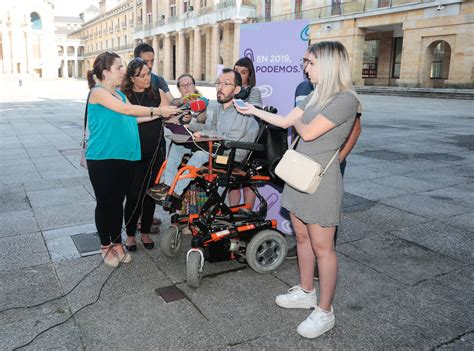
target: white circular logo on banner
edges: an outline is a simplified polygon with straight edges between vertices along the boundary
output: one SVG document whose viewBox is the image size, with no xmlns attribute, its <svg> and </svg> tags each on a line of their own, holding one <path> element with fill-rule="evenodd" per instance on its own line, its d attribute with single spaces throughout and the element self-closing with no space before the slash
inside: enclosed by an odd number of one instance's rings
<svg viewBox="0 0 474 351">
<path fill-rule="evenodd" d="M 257 87 L 261 92 L 262 99 L 263 98 L 268 97 L 272 95 L 273 91 L 272 87 L 269 85 L 262 85 Z"/>
</svg>

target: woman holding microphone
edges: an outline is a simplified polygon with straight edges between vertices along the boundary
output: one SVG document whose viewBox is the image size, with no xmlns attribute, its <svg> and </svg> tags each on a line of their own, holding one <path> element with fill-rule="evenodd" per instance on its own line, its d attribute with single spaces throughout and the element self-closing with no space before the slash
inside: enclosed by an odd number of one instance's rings
<svg viewBox="0 0 474 351">
<path fill-rule="evenodd" d="M 141 159 L 140 144 L 137 122 L 150 121 L 161 118 L 167 118 L 179 112 L 176 107 L 148 107 L 131 105 L 123 93 L 116 89 L 122 82 L 125 73 L 121 58 L 115 53 L 104 52 L 95 59 L 92 69 L 87 74 L 89 88 L 91 89 L 88 101 L 88 121 L 89 139 L 85 156 L 87 161 L 89 176 L 94 190 L 97 203 L 95 213 L 95 221 L 101 243 L 101 252 L 106 265 L 114 267 L 118 266 L 120 262 L 130 262 L 131 258 L 125 251 L 121 243 L 121 237 L 123 214 L 123 202 L 133 177 L 135 162 Z"/>
</svg>

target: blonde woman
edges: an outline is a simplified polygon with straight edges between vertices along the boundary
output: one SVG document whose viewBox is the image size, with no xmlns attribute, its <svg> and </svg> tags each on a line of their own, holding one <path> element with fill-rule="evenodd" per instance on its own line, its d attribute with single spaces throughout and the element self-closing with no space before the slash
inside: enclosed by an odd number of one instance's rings
<svg viewBox="0 0 474 351">
<path fill-rule="evenodd" d="M 337 259 L 334 247 L 335 228 L 340 222 L 342 215 L 343 184 L 338 162 L 333 162 L 329 167 L 316 192 L 312 194 L 302 193 L 286 185 L 282 197 L 282 206 L 289 210 L 292 224 L 296 233 L 300 282 L 285 294 L 277 296 L 276 303 L 283 308 L 316 308 L 298 327 L 297 332 L 308 339 L 317 337 L 333 328 L 335 320 L 332 304 L 335 292 L 337 277 Z M 241 113 L 254 115 L 274 125 L 285 128 L 294 127 L 300 138 L 295 149 L 325 166 L 347 138 L 351 130 L 359 105 L 359 100 L 353 89 L 350 75 L 348 54 L 343 45 L 338 42 L 327 41 L 314 44 L 309 48 L 309 60 L 306 70 L 312 83 L 317 85 L 316 90 L 312 93 L 285 117 L 268 113 L 249 105 L 243 109 L 236 107 Z M 318 305 L 313 279 L 315 255 L 318 261 L 320 281 L 320 297 Z"/>
</svg>

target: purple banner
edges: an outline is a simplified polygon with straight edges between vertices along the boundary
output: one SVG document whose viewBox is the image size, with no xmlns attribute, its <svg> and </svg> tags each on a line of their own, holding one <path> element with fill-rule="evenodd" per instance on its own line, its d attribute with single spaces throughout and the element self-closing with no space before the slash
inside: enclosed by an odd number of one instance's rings
<svg viewBox="0 0 474 351">
<path fill-rule="evenodd" d="M 253 62 L 256 72 L 257 87 L 261 90 L 264 105 L 271 105 L 277 108 L 280 115 L 286 115 L 294 106 L 294 93 L 297 86 L 304 79 L 300 61 L 303 56 L 308 44 L 309 34 L 309 22 L 305 20 L 298 20 L 294 21 L 287 21 L 249 24 L 241 25 L 240 40 L 240 57 L 249 57 Z M 268 213 L 267 218 L 278 220 L 278 229 L 287 234 L 293 234 L 287 211 L 280 207 L 281 190 L 268 185 L 260 188 L 260 192 L 266 199 L 268 203 Z"/>
</svg>

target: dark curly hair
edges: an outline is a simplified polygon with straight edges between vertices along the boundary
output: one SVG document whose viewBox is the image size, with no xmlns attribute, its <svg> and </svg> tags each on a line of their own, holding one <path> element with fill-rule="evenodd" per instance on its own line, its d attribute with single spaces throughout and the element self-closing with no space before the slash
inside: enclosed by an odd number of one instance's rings
<svg viewBox="0 0 474 351">
<path fill-rule="evenodd" d="M 145 61 L 138 57 L 130 61 L 127 67 L 126 74 L 123 83 L 122 82 L 121 90 L 127 97 L 130 100 L 133 94 L 133 88 L 134 84 L 132 78 L 139 75 L 144 66 L 147 66 Z M 149 85 L 151 86 L 144 90 L 152 99 L 160 92 L 156 90 L 152 86 L 152 84 Z"/>
</svg>

